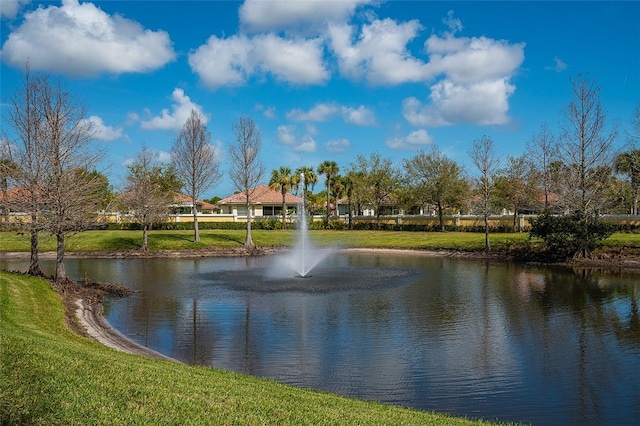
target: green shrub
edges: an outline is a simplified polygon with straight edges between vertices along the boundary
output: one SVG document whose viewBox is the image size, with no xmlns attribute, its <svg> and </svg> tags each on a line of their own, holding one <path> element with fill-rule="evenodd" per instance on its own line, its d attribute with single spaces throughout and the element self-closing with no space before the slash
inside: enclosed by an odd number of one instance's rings
<svg viewBox="0 0 640 426">
<path fill-rule="evenodd" d="M 256 222 L 256 228 L 267 230 L 278 230 L 283 228 L 281 220 L 274 218 L 269 218 L 267 219 L 261 220 Z"/>
<path fill-rule="evenodd" d="M 334 219 L 329 221 L 329 229 L 336 230 L 342 230 L 346 228 L 346 223 L 342 220 L 338 219 Z"/>
<path fill-rule="evenodd" d="M 616 227 L 612 223 L 607 223 L 596 217 L 577 212 L 571 215 L 556 216 L 546 212 L 532 220 L 531 225 L 530 236 L 542 238 L 544 242 L 544 248 L 549 257 L 555 260 L 564 260 L 578 256 L 586 257 L 595 249 L 599 242 L 613 234 Z"/>
</svg>

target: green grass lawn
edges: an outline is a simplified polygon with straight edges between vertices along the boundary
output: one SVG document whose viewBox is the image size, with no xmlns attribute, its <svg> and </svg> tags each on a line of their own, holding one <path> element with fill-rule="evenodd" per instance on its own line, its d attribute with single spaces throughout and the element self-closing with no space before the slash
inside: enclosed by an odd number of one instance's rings
<svg viewBox="0 0 640 426">
<path fill-rule="evenodd" d="M 482 250 L 484 246 L 484 233 L 451 232 L 447 233 L 431 232 L 361 231 L 321 231 L 309 231 L 310 239 L 316 244 L 324 246 L 430 249 Z M 149 250 L 176 250 L 213 247 L 243 247 L 246 232 L 242 230 L 200 230 L 201 242 L 193 243 L 193 231 L 149 231 Z M 142 231 L 102 230 L 104 231 L 87 231 L 69 237 L 67 243 L 67 251 L 74 252 L 109 250 L 134 250 L 140 248 L 142 237 Z M 287 230 L 254 230 L 251 235 L 255 244 L 262 247 L 276 247 L 293 245 L 296 237 L 295 231 Z M 30 246 L 29 234 L 20 235 L 14 232 L 2 232 L 0 236 L 0 246 L 2 251 L 28 251 Z M 492 248 L 508 248 L 511 243 L 527 241 L 527 234 L 521 233 L 509 233 L 491 235 Z M 43 233 L 39 241 L 41 251 L 55 251 L 55 239 Z"/>
<path fill-rule="evenodd" d="M 0 424 L 85 425 L 89 424 L 138 425 L 163 424 L 188 425 L 233 424 L 246 425 L 468 425 L 485 423 L 346 398 L 331 394 L 296 388 L 267 380 L 204 367 L 189 366 L 173 362 L 154 360 L 115 351 L 71 332 L 63 323 L 64 313 L 59 297 L 44 280 L 5 272 L 0 273 Z"/>
<path fill-rule="evenodd" d="M 475 251 L 484 249 L 484 234 L 467 232 L 417 232 L 395 231 L 345 231 L 321 230 L 309 232 L 310 237 L 316 244 L 326 246 L 384 248 L 396 248 L 434 250 L 442 249 L 451 250 L 468 250 Z M 200 230 L 201 240 L 198 244 L 193 242 L 193 231 L 149 231 L 149 250 L 179 250 L 212 247 L 242 247 L 245 236 L 245 230 Z M 70 237 L 67 244 L 67 252 L 75 252 L 110 250 L 134 250 L 140 248 L 142 237 L 142 231 L 99 230 L 83 232 Z M 287 230 L 259 230 L 252 231 L 252 237 L 256 245 L 263 247 L 276 247 L 293 245 L 295 238 L 295 231 Z M 30 239 L 27 233 L 20 235 L 14 232 L 1 232 L 0 237 L 0 251 L 29 251 Z M 527 233 L 495 233 L 490 236 L 492 249 L 503 250 L 508 249 L 514 244 L 526 242 L 529 238 Z M 640 234 L 616 233 L 603 243 L 608 246 L 640 248 Z M 40 240 L 40 251 L 55 251 L 55 240 L 50 236 L 43 234 Z"/>
</svg>

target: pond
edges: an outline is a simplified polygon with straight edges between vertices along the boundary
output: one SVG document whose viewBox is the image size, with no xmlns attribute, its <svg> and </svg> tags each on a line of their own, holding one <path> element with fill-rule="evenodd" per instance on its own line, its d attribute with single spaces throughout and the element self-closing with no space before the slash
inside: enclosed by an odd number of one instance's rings
<svg viewBox="0 0 640 426">
<path fill-rule="evenodd" d="M 638 424 L 640 415 L 640 274 L 628 274 L 403 254 L 346 251 L 330 257 L 307 278 L 276 278 L 270 271 L 274 258 L 122 259 L 68 259 L 67 270 L 71 277 L 120 282 L 137 291 L 130 297 L 105 301 L 105 318 L 117 329 L 135 341 L 184 362 L 266 377 L 285 383 L 370 400 L 469 417 L 547 425 Z M 26 262 L 0 260 L 0 268 L 26 268 Z"/>
</svg>

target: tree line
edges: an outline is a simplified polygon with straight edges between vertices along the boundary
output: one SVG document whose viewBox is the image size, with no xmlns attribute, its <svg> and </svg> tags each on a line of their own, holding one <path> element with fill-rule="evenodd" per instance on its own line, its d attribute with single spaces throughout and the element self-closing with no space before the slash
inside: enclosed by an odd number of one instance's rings
<svg viewBox="0 0 640 426">
<path fill-rule="evenodd" d="M 563 110 L 559 135 L 553 135 L 546 123 L 530 140 L 521 156 L 501 159 L 491 138 L 486 135 L 474 140 L 468 154 L 474 167 L 467 170 L 434 145 L 397 165 L 377 152 L 359 156 L 342 171 L 335 161 L 324 161 L 315 168 L 307 166 L 295 169 L 280 167 L 271 171 L 269 186 L 282 194 L 282 221 L 286 220 L 286 193 L 304 191 L 310 213 L 323 213 L 325 226 L 329 226 L 331 216 L 337 214 L 338 199 L 347 204 L 348 225 L 352 224 L 351 217 L 367 208 L 375 212 L 378 225 L 382 215 L 395 208 L 411 214 L 428 207 L 438 215 L 441 230 L 445 230 L 443 215 L 464 211 L 484 215 L 486 249 L 490 250 L 488 215 L 504 209 L 513 212 L 515 228 L 517 214 L 529 211 L 546 212 L 545 220 L 554 220 L 551 213 L 569 214 L 579 225 L 583 235 L 587 225 L 604 212 L 637 214 L 640 189 L 640 149 L 635 147 L 640 138 L 640 105 L 634 113 L 626 151 L 615 151 L 614 144 L 619 136 L 616 129 L 608 127 L 595 80 L 579 74 L 573 81 L 573 98 Z M 116 198 L 107 177 L 96 169 L 105 153 L 93 143 L 94 130 L 85 106 L 66 90 L 63 83 L 46 75 L 32 75 L 27 62 L 23 83 L 9 99 L 8 120 L 17 138 L 11 142 L 3 136 L 0 180 L 3 197 L 2 218 L 8 224 L 9 209 L 28 213 L 22 228 L 30 233 L 31 249 L 29 274 L 41 274 L 38 258 L 38 234 L 44 232 L 54 235 L 57 241 L 56 280 L 66 279 L 64 257 L 66 236 L 95 226 L 95 212 L 107 208 L 115 202 L 128 211 L 143 228 L 142 250 L 147 250 L 147 233 L 153 224 L 166 218 L 173 194 L 180 191 L 191 199 L 194 218 L 194 241 L 199 241 L 196 201 L 221 179 L 222 169 L 203 116 L 194 109 L 171 146 L 171 164 L 159 164 L 145 145 L 127 169 L 126 184 Z M 251 238 L 251 193 L 265 178 L 265 169 L 260 159 L 261 133 L 251 117 L 241 116 L 231 125 L 235 140 L 229 145 L 230 165 L 228 173 L 237 192 L 242 194 L 248 216 L 245 246 L 250 254 L 256 249 Z M 545 222 L 545 226 L 534 224 L 533 233 L 549 233 L 552 224 Z M 9 206 L 7 194 L 11 183 L 17 191 Z M 315 185 L 324 178 L 324 190 L 314 194 Z"/>
</svg>

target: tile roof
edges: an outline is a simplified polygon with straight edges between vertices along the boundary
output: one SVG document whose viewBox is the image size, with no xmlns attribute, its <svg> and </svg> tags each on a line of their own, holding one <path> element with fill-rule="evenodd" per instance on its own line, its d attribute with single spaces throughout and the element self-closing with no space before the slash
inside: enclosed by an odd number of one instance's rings
<svg viewBox="0 0 640 426">
<path fill-rule="evenodd" d="M 282 193 L 273 189 L 266 185 L 260 185 L 255 188 L 250 196 L 250 204 L 275 204 L 279 205 L 282 204 Z M 217 205 L 240 204 L 245 204 L 245 193 L 237 193 L 218 201 Z M 289 205 L 294 205 L 302 202 L 302 199 L 288 192 L 285 196 L 285 203 Z"/>
<path fill-rule="evenodd" d="M 174 197 L 174 201 L 176 204 L 180 204 L 191 205 L 192 202 L 191 197 L 181 193 L 176 193 Z M 214 205 L 202 200 L 196 199 L 196 204 L 200 206 L 204 209 L 211 209 L 215 208 L 215 205 Z"/>
<path fill-rule="evenodd" d="M 4 202 L 15 203 L 20 203 L 29 202 L 31 197 L 31 192 L 28 187 L 22 186 L 9 189 L 6 192 L 6 201 L 5 198 L 5 194 L 0 191 L 0 201 Z M 44 193 L 39 186 L 37 192 L 36 190 L 37 195 L 44 194 Z"/>
</svg>

